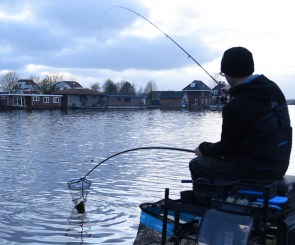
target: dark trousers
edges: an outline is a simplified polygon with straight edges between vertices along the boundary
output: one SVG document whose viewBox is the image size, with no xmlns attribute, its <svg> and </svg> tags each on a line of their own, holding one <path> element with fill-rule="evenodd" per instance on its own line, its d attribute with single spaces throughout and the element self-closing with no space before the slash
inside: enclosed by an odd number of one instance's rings
<svg viewBox="0 0 295 245">
<path fill-rule="evenodd" d="M 197 157 L 191 160 L 189 164 L 189 167 L 193 181 L 195 181 L 199 178 L 218 179 L 232 180 L 239 179 L 235 175 L 236 170 L 235 169 L 236 166 L 233 166 L 233 163 L 225 160 L 223 158 L 213 157 L 201 156 L 203 157 Z"/>
</svg>

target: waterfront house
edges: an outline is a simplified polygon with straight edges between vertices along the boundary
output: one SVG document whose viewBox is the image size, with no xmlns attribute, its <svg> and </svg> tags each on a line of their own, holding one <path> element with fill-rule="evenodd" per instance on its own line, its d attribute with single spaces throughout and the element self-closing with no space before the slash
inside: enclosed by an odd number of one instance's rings
<svg viewBox="0 0 295 245">
<path fill-rule="evenodd" d="M 13 94 L 7 93 L 1 93 L 0 96 L 0 108 L 3 109 L 41 109 L 39 108 L 46 109 L 52 109 L 52 108 L 56 109 L 60 108 L 61 104 L 61 95 L 57 95 L 37 94 L 33 94 L 24 92 L 22 93 L 17 93 Z"/>
<path fill-rule="evenodd" d="M 188 99 L 187 92 L 183 91 L 163 91 L 159 94 L 158 99 L 159 97 L 159 103 L 160 107 L 171 108 L 184 108 L 188 107 Z"/>
<path fill-rule="evenodd" d="M 187 92 L 188 100 L 188 105 L 190 109 L 201 109 L 208 106 L 211 102 L 212 96 L 212 90 L 205 84 L 201 81 L 199 80 L 195 80 L 192 82 L 181 91 L 183 91 Z"/>
<path fill-rule="evenodd" d="M 27 79 L 19 79 L 17 83 L 13 88 L 11 93 L 7 92 L 1 92 L 0 96 L 0 109 L 39 109 L 60 108 L 61 104 L 61 95 L 49 95 L 40 93 L 40 88 L 33 80 Z"/>
<path fill-rule="evenodd" d="M 127 95 L 115 94 L 113 95 L 108 95 L 107 98 L 107 106 L 109 109 L 116 108 L 127 108 L 131 109 L 136 108 L 145 108 L 146 106 L 146 95 Z"/>
<path fill-rule="evenodd" d="M 64 108 L 106 108 L 107 104 L 106 105 L 107 100 L 106 95 L 102 93 L 97 92 L 96 90 L 84 88 L 78 88 L 74 89 L 65 89 L 54 93 L 54 94 L 58 94 L 62 96 L 61 101 L 61 107 Z"/>
</svg>

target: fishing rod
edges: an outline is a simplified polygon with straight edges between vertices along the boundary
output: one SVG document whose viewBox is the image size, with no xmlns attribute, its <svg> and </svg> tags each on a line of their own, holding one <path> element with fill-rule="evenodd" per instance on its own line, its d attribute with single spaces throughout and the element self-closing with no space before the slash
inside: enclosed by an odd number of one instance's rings
<svg viewBox="0 0 295 245">
<path fill-rule="evenodd" d="M 122 151 L 112 155 L 108 157 L 100 162 L 89 171 L 84 177 L 78 178 L 73 178 L 68 181 L 68 187 L 71 192 L 72 197 L 72 201 L 75 203 L 75 207 L 79 213 L 83 214 L 84 212 L 85 214 L 85 204 L 89 190 L 91 185 L 91 181 L 86 179 L 87 176 L 99 166 L 103 163 L 114 157 L 128 152 L 140 150 L 160 149 L 163 150 L 170 150 L 186 152 L 195 153 L 195 151 L 193 150 L 179 148 L 167 147 L 160 147 L 154 146 L 156 147 L 144 147 L 134 148 Z"/>
<path fill-rule="evenodd" d="M 199 62 L 195 59 L 181 46 L 173 39 L 166 33 L 157 26 L 155 24 L 145 17 L 137 12 L 129 8 L 122 6 L 113 6 L 109 8 L 108 8 L 103 15 L 103 19 L 107 12 L 114 8 L 120 8 L 131 12 L 137 15 L 145 20 L 157 29 L 173 42 L 176 45 L 191 59 L 207 74 L 213 81 L 219 85 L 220 83 L 210 74 L 207 71 Z"/>
<path fill-rule="evenodd" d="M 161 150 L 170 150 L 186 152 L 195 153 L 195 151 L 193 150 L 185 149 L 181 148 L 167 147 L 156 146 L 154 147 L 144 147 L 134 148 L 122 151 L 112 155 L 108 157 L 100 162 L 94 167 L 83 177 L 79 180 L 85 180 L 88 175 L 99 166 L 103 163 L 114 157 L 128 152 L 140 150 L 149 150 L 154 149 Z"/>
</svg>

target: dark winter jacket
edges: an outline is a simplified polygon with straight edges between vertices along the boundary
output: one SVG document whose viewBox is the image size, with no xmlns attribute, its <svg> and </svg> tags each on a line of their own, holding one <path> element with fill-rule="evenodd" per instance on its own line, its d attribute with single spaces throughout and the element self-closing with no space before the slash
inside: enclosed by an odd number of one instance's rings
<svg viewBox="0 0 295 245">
<path fill-rule="evenodd" d="M 231 99 L 224 107 L 222 113 L 223 120 L 221 140 L 216 143 L 203 142 L 199 147 L 200 151 L 206 156 L 222 156 L 233 163 L 236 168 L 235 178 L 272 179 L 281 178 L 287 170 L 289 163 L 292 141 L 292 129 L 290 125 L 290 121 L 287 104 L 284 96 L 278 86 L 263 75 L 259 75 L 250 81 L 239 85 L 235 87 L 230 91 Z"/>
</svg>

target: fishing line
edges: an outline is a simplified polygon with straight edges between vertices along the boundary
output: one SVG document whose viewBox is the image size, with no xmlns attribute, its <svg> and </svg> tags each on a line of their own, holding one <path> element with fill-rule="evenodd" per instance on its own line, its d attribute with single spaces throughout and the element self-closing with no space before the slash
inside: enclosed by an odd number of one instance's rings
<svg viewBox="0 0 295 245">
<path fill-rule="evenodd" d="M 112 6 L 105 11 L 102 18 L 101 25 L 99 26 L 102 26 L 102 23 L 106 14 L 112 9 L 117 8 L 123 9 L 131 12 L 137 15 L 145 20 L 157 29 L 173 42 L 176 45 L 191 59 L 207 74 L 215 83 L 220 84 L 208 71 L 195 59 L 181 46 L 173 39 L 166 33 L 162 30 L 156 25 L 148 19 L 142 15 L 135 11 L 129 8 L 121 6 Z"/>
</svg>

